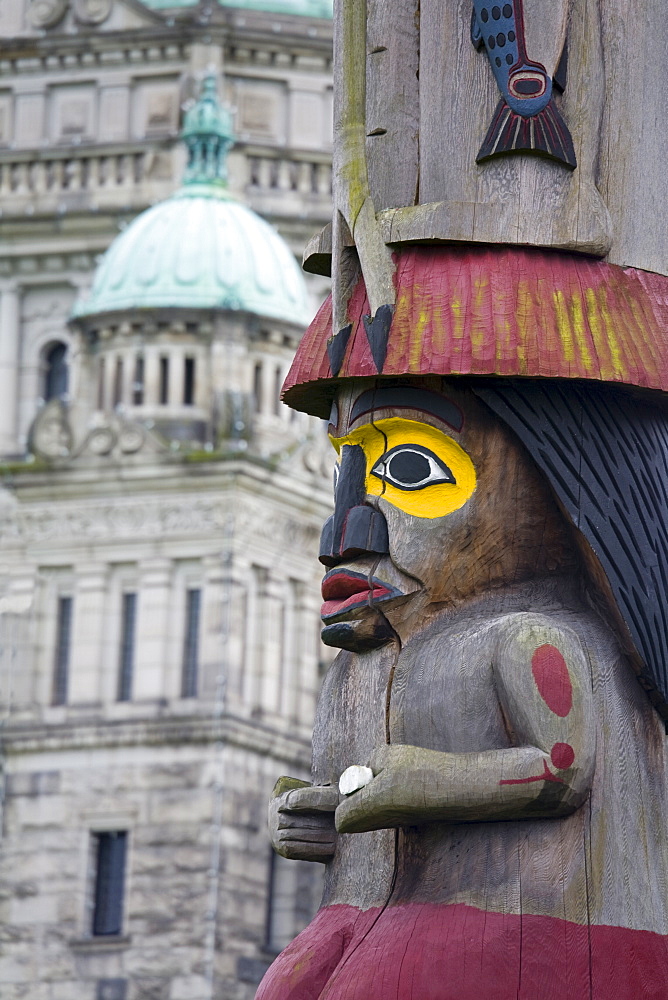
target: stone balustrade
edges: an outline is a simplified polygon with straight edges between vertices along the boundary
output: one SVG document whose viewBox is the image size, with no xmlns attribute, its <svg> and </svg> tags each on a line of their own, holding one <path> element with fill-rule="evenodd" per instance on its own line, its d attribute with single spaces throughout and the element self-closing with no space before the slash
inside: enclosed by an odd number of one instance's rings
<svg viewBox="0 0 668 1000">
<path fill-rule="evenodd" d="M 173 150 L 166 148 L 124 145 L 117 147 L 87 147 L 33 151 L 8 151 L 0 153 L 0 209 L 4 217 L 82 210 L 139 210 L 168 196 L 174 189 L 182 167 Z M 326 219 L 330 212 L 332 175 L 331 162 L 320 154 L 289 152 L 240 145 L 236 148 L 231 166 L 231 188 L 243 194 L 254 209 L 264 214 L 284 214 L 289 196 L 299 199 L 302 217 L 305 207 L 309 217 L 315 220 Z"/>
</svg>

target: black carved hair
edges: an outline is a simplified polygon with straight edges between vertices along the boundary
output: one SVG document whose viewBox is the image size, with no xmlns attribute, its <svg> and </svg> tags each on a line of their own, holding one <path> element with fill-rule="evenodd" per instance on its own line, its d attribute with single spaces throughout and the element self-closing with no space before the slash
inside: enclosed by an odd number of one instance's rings
<svg viewBox="0 0 668 1000">
<path fill-rule="evenodd" d="M 584 536 L 605 574 L 614 599 L 640 660 L 641 679 L 664 718 L 668 717 L 668 408 L 658 396 L 656 402 L 620 387 L 581 381 L 514 379 L 484 379 L 474 384 L 474 392 L 515 432 L 546 477 L 576 529 Z"/>
</svg>

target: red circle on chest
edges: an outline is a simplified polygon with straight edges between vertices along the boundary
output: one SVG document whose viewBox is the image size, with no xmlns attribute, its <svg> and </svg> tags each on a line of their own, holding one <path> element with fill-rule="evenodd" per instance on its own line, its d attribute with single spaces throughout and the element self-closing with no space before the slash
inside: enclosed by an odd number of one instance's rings
<svg viewBox="0 0 668 1000">
<path fill-rule="evenodd" d="M 535 683 L 542 698 L 550 710 L 559 717 L 566 717 L 572 709 L 572 686 L 565 660 L 559 650 L 551 644 L 545 644 L 536 649 L 532 658 L 532 671 Z"/>
</svg>

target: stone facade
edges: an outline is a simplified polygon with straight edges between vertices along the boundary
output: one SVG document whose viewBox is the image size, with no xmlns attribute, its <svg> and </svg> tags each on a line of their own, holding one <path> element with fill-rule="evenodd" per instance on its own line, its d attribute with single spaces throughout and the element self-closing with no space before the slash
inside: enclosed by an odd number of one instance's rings
<svg viewBox="0 0 668 1000">
<path fill-rule="evenodd" d="M 230 190 L 278 228 L 298 257 L 308 239 L 329 220 L 331 209 L 331 21 L 212 5 L 209 15 L 170 5 L 166 15 L 151 10 L 138 0 L 114 0 L 108 4 L 61 3 L 57 0 L 2 0 L 0 7 L 0 241 L 0 324 L 4 332 L 0 346 L 0 454 L 21 454 L 40 394 L 45 352 L 56 339 L 70 343 L 65 324 L 78 294 L 90 285 L 97 257 L 139 211 L 169 196 L 181 181 L 186 152 L 177 141 L 182 106 L 194 98 L 201 75 L 210 66 L 222 73 L 221 95 L 233 109 L 237 144 L 229 159 Z M 323 292 L 322 279 L 312 278 L 314 308 Z M 101 10 L 96 23 L 82 12 L 85 6 Z"/>
<path fill-rule="evenodd" d="M 318 871 L 271 856 L 266 833 L 266 801 L 278 774 L 308 774 L 311 718 L 327 651 L 319 643 L 317 542 L 329 503 L 330 467 L 321 424 L 284 408 L 276 394 L 301 332 L 290 323 L 214 309 L 68 322 L 76 298 L 90 286 L 98 256 L 139 211 L 171 195 L 180 180 L 186 156 L 176 140 L 182 104 L 192 97 L 201 71 L 214 65 L 233 109 L 239 143 L 230 156 L 230 189 L 276 226 L 295 252 L 327 220 L 330 192 L 330 22 L 221 6 L 205 17 L 199 7 L 154 11 L 137 0 L 0 0 L 0 237 L 0 725 L 2 780 L 0 995 L 6 1000 L 250 1000 L 267 964 L 309 918 L 318 901 Z M 161 403 L 151 353 L 170 359 L 172 378 L 183 385 L 185 356 L 196 358 L 198 375 L 191 404 Z M 141 402 L 127 363 L 119 398 L 100 357 L 143 357 Z M 103 846 L 124 833 L 124 865 L 108 876 Z M 59 385 L 59 344 L 65 344 L 66 389 Z M 323 286 L 311 285 L 314 305 Z"/>
</svg>

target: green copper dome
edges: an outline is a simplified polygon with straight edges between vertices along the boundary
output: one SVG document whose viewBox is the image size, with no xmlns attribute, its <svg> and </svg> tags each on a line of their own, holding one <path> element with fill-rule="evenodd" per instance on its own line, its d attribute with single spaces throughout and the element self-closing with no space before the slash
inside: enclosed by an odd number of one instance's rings
<svg viewBox="0 0 668 1000">
<path fill-rule="evenodd" d="M 328 19 L 332 18 L 332 0 L 216 0 L 220 6 L 234 8 L 292 15 Z M 141 0 L 147 8 L 158 11 L 196 7 L 200 0 Z"/>
<path fill-rule="evenodd" d="M 290 249 L 277 232 L 250 209 L 234 200 L 226 189 L 226 154 L 233 141 L 229 114 L 217 101 L 214 77 L 205 79 L 200 97 L 185 117 L 182 137 L 189 151 L 183 187 L 168 199 L 140 214 L 113 242 L 99 263 L 90 294 L 77 302 L 72 315 L 77 318 L 113 312 L 169 308 L 238 310 L 305 326 L 312 316 L 303 275 Z"/>
</svg>

